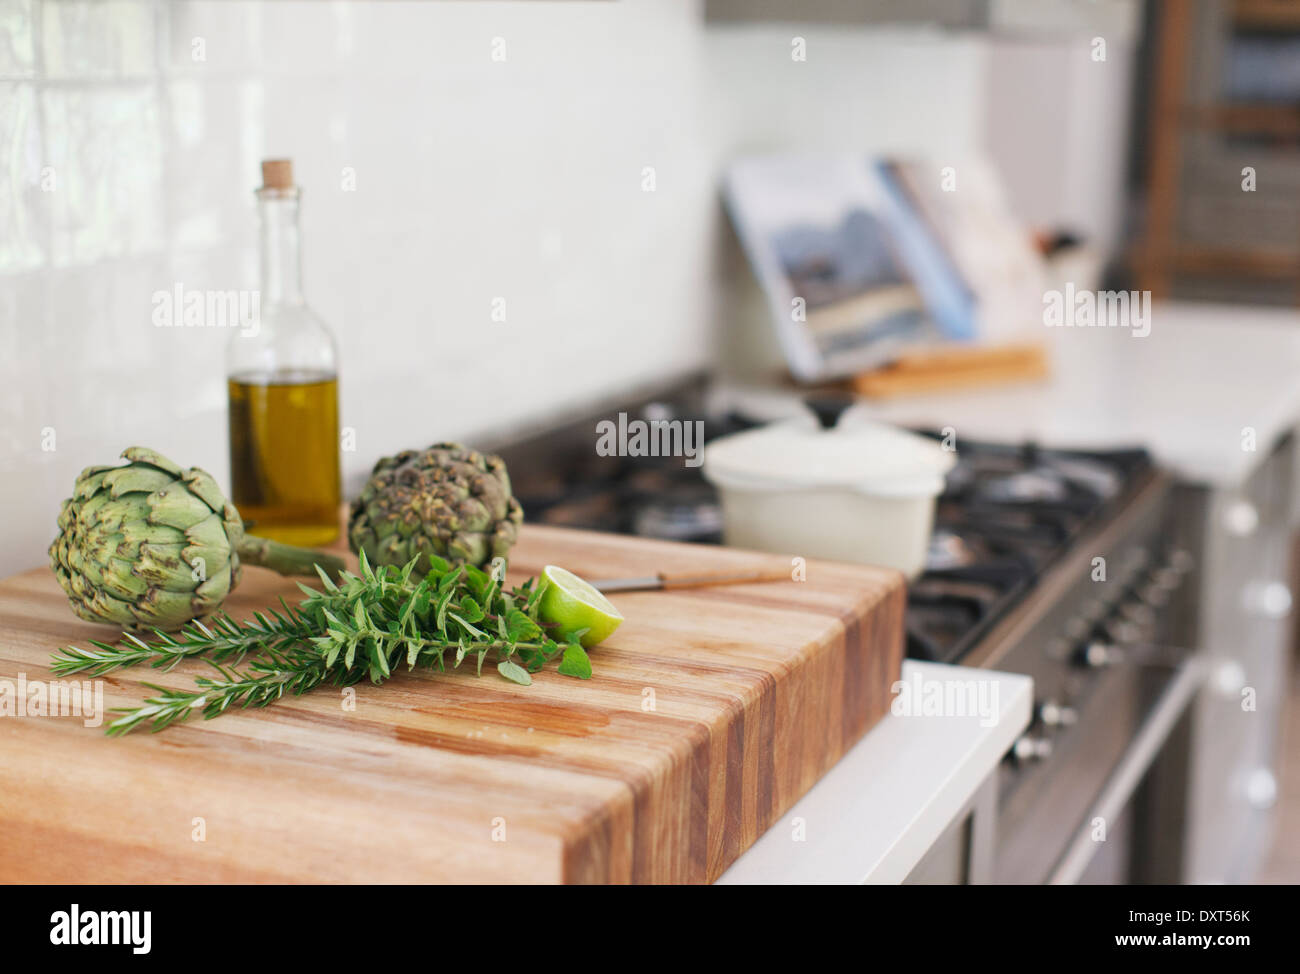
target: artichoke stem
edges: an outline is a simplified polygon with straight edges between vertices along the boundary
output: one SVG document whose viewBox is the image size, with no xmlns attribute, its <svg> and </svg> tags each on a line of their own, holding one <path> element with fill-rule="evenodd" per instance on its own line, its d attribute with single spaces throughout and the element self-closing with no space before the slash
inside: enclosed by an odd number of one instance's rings
<svg viewBox="0 0 1300 974">
<path fill-rule="evenodd" d="M 263 566 L 284 575 L 299 575 L 316 576 L 316 564 L 331 577 L 337 577 L 345 567 L 343 559 L 334 555 L 284 544 L 260 537 L 245 535 L 238 545 L 238 554 L 243 563 Z"/>
</svg>

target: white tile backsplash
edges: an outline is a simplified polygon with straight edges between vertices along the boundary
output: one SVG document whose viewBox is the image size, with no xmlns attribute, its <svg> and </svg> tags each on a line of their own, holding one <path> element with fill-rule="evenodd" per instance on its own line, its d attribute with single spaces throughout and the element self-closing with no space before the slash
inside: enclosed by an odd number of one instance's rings
<svg viewBox="0 0 1300 974">
<path fill-rule="evenodd" d="M 0 80 L 0 159 L 6 164 L 0 175 L 0 273 L 18 272 L 41 266 L 46 260 L 49 242 L 49 213 L 50 195 L 45 188 L 49 186 L 50 173 L 42 173 L 42 155 L 37 110 L 36 88 L 31 83 Z"/>
<path fill-rule="evenodd" d="M 792 65 L 786 26 L 706 31 L 696 0 L 622 0 L 616 3 L 379 3 L 0 0 L 0 465 L 0 499 L 9 515 L 0 534 L 0 574 L 42 563 L 58 507 L 80 469 L 142 442 L 227 479 L 222 331 L 153 328 L 150 295 L 175 286 L 237 290 L 256 286 L 254 189 L 261 157 L 291 155 L 304 195 L 302 215 L 305 294 L 341 342 L 342 423 L 356 430 L 358 450 L 344 459 L 350 486 L 385 452 L 522 424 L 713 360 L 723 307 L 745 307 L 719 288 L 717 178 L 722 159 L 743 149 L 778 145 L 955 150 L 979 142 L 984 48 L 975 36 L 808 30 L 809 62 Z M 496 297 L 506 300 L 507 321 L 490 320 Z M 55 452 L 41 450 L 46 428 L 58 433 Z M 643 191 L 644 168 L 654 168 L 655 191 Z"/>
<path fill-rule="evenodd" d="M 32 77 L 35 73 L 35 34 L 33 22 L 35 0 L 1 0 L 0 5 L 0 79 Z"/>
<path fill-rule="evenodd" d="M 270 5 L 261 0 L 230 0 L 226 2 L 172 0 L 167 5 L 167 15 L 163 19 L 162 62 L 168 76 L 193 76 L 211 79 L 244 77 L 262 70 L 262 10 Z"/>
<path fill-rule="evenodd" d="M 164 150 L 159 107 L 159 87 L 148 82 L 97 86 L 54 86 L 41 91 L 41 112 L 45 132 L 44 163 L 55 183 L 48 195 L 50 210 L 51 264 L 56 267 L 87 265 L 113 258 L 160 252 L 166 247 L 162 179 Z"/>
<path fill-rule="evenodd" d="M 42 77 L 49 79 L 103 79 L 151 77 L 155 74 L 157 63 L 157 25 L 160 7 L 154 0 L 40 0 L 40 61 Z"/>
</svg>

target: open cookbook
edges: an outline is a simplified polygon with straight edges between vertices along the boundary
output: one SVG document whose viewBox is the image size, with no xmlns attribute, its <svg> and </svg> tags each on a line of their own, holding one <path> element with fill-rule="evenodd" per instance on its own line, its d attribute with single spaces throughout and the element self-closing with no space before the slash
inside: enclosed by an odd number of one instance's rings
<svg viewBox="0 0 1300 974">
<path fill-rule="evenodd" d="M 766 297 L 781 348 L 796 379 L 811 381 L 847 376 L 885 364 L 907 351 L 948 342 L 996 341 L 1031 322 L 1041 307 L 1042 268 L 1027 236 L 1008 214 L 991 168 L 978 161 L 951 167 L 925 162 L 842 154 L 753 156 L 731 164 L 725 178 L 725 200 L 734 225 Z"/>
</svg>

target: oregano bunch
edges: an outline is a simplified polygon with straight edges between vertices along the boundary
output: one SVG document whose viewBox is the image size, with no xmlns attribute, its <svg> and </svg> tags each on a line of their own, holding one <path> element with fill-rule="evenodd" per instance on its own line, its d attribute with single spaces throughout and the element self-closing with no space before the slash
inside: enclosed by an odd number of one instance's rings
<svg viewBox="0 0 1300 974">
<path fill-rule="evenodd" d="M 266 707 L 289 693 L 299 696 L 323 684 L 349 687 L 367 678 L 379 685 L 401 666 L 447 670 L 471 658 L 478 674 L 490 656 L 500 676 L 524 686 L 550 661 L 561 656 L 558 673 L 583 679 L 591 676 L 590 662 L 576 631 L 563 644 L 551 638 L 538 614 L 539 587 L 534 578 L 511 590 L 502 585 L 504 563 L 496 562 L 488 572 L 471 565 L 452 566 L 435 556 L 427 573 L 415 575 L 413 561 L 402 567 L 372 567 L 362 552 L 359 575 L 344 571 L 337 582 L 321 571 L 322 591 L 300 584 L 306 597 L 297 605 L 255 613 L 252 619 L 241 623 L 224 614 L 207 624 L 196 620 L 175 635 L 155 630 L 152 642 L 128 632 L 117 645 L 93 641 L 90 651 L 67 646 L 53 655 L 52 668 L 58 676 L 84 672 L 95 676 L 142 662 L 167 672 L 184 659 L 202 659 L 218 674 L 196 678 L 194 690 L 177 690 L 146 683 L 156 694 L 139 707 L 122 709 L 105 730 L 111 735 L 123 734 L 147 724 L 156 732 L 199 711 L 208 720 L 233 706 Z"/>
</svg>

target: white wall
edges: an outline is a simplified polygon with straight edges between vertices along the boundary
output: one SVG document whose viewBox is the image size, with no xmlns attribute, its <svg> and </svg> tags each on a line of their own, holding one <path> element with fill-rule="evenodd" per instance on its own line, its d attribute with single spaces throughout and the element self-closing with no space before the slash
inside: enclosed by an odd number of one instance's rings
<svg viewBox="0 0 1300 974">
<path fill-rule="evenodd" d="M 998 166 L 1016 215 L 1028 225 L 1066 227 L 1084 236 L 1110 253 L 1120 245 L 1125 222 L 1124 173 L 1131 120 L 1128 102 L 1134 74 L 1135 40 L 1118 31 L 1106 38 L 1105 60 L 1093 60 L 1090 30 L 1068 36 L 995 38 L 989 41 L 985 136 L 990 156 Z"/>
<path fill-rule="evenodd" d="M 6 512 L 0 573 L 42 562 L 58 506 L 82 466 L 109 461 L 128 444 L 146 443 L 226 479 L 222 330 L 153 328 L 151 294 L 175 286 L 220 289 L 256 287 L 254 187 L 263 155 L 292 155 L 303 192 L 305 287 L 309 302 L 334 326 L 341 343 L 343 424 L 357 429 L 357 451 L 344 459 L 353 484 L 377 456 L 449 436 L 468 436 L 706 362 L 709 349 L 708 253 L 714 189 L 698 107 L 700 18 L 690 2 L 423 4 L 4 0 L 0 5 L 0 419 L 0 504 Z M 506 299 L 506 322 L 489 319 L 494 297 Z M 642 191 L 644 166 L 655 168 L 655 191 Z M 344 168 L 355 171 L 356 192 L 342 190 Z M 504 40 L 505 61 L 493 60 L 494 37 Z"/>
<path fill-rule="evenodd" d="M 354 485 L 378 456 L 407 447 L 541 420 L 558 409 L 715 361 L 723 326 L 742 321 L 747 342 L 765 333 L 761 307 L 746 311 L 744 276 L 729 253 L 715 186 L 721 161 L 744 149 L 789 145 L 955 153 L 977 146 L 984 137 L 986 44 L 981 37 L 898 30 L 842 31 L 781 26 L 705 28 L 695 0 L 485 3 L 166 2 L 159 0 L 0 0 L 0 510 L 0 575 L 43 562 L 58 504 L 83 466 L 110 461 L 126 445 L 144 443 L 227 479 L 221 331 L 152 327 L 151 296 L 174 286 L 219 289 L 256 287 L 254 188 L 263 156 L 292 155 L 304 194 L 305 287 L 308 300 L 334 327 L 342 345 L 343 424 L 356 429 L 357 451 L 345 457 L 346 481 Z M 793 34 L 808 41 L 807 62 L 789 59 Z M 490 321 L 491 300 L 506 298 L 507 322 Z M 655 168 L 655 192 L 642 191 L 644 167 Z M 504 40 L 506 61 L 492 60 L 494 37 Z M 356 192 L 342 189 L 344 169 L 355 171 Z"/>
<path fill-rule="evenodd" d="M 979 149 L 983 132 L 987 41 L 983 35 L 953 33 L 918 27 L 851 28 L 779 23 L 712 28 L 706 35 L 704 65 L 714 107 L 716 156 L 719 164 L 738 154 L 773 150 L 834 151 L 912 155 L 934 159 L 937 165 L 957 164 Z M 785 364 L 770 327 L 770 309 L 732 233 L 719 234 L 720 265 L 717 321 L 721 364 L 730 375 L 743 381 L 759 381 L 782 374 Z M 803 61 L 791 59 L 794 39 L 802 41 Z"/>
</svg>

